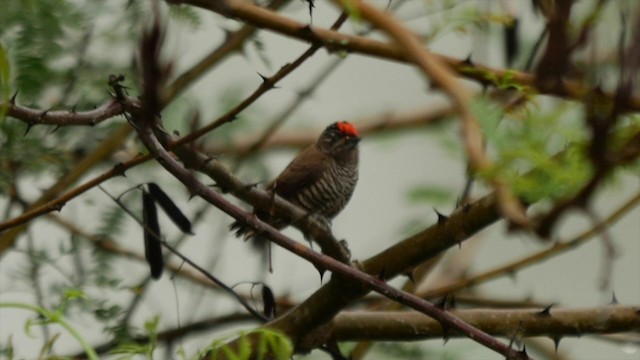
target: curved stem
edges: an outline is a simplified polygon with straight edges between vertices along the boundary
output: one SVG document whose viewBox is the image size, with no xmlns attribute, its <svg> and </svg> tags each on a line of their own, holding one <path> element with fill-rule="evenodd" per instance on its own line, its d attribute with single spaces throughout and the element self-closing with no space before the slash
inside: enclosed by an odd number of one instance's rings
<svg viewBox="0 0 640 360">
<path fill-rule="evenodd" d="M 0 308 L 11 308 L 27 310 L 37 313 L 50 321 L 60 325 L 79 342 L 85 351 L 89 359 L 94 360 L 99 360 L 98 356 L 90 344 L 59 314 L 41 307 L 19 303 L 0 303 Z"/>
</svg>

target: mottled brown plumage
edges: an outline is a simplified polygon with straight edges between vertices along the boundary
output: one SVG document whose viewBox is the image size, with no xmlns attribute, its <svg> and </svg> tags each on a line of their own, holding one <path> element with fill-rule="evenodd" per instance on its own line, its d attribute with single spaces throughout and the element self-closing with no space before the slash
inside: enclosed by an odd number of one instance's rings
<svg viewBox="0 0 640 360">
<path fill-rule="evenodd" d="M 351 197 L 358 179 L 358 143 L 360 139 L 354 126 L 347 122 L 336 122 L 325 129 L 315 144 L 311 145 L 298 154 L 279 176 L 268 185 L 266 189 L 273 192 L 311 214 L 320 215 L 330 220 L 334 218 L 345 206 Z M 277 218 L 272 218 L 267 212 L 259 211 L 255 214 L 262 220 L 279 229 L 283 228 L 288 225 L 284 220 Z M 231 225 L 231 230 L 236 230 L 236 236 L 243 236 L 247 239 L 254 237 L 253 231 L 243 223 L 236 222 Z"/>
</svg>

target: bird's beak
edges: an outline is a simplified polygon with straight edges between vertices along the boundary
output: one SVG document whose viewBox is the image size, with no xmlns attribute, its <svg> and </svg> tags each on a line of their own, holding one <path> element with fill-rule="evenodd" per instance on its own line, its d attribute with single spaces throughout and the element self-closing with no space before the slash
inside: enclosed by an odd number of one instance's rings
<svg viewBox="0 0 640 360">
<path fill-rule="evenodd" d="M 345 139 L 346 145 L 347 145 L 352 148 L 354 147 L 360 142 L 361 138 L 362 137 L 348 137 Z"/>
</svg>

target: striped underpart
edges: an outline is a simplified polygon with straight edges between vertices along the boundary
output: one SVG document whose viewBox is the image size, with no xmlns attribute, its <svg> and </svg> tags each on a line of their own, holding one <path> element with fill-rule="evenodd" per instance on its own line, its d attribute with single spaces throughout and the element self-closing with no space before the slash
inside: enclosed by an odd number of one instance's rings
<svg viewBox="0 0 640 360">
<path fill-rule="evenodd" d="M 335 217 L 344 207 L 349 200 L 353 192 L 358 179 L 358 175 L 357 166 L 341 166 L 333 160 L 331 164 L 320 179 L 299 193 L 295 198 L 299 205 L 310 213 L 319 214 L 329 219 Z"/>
</svg>

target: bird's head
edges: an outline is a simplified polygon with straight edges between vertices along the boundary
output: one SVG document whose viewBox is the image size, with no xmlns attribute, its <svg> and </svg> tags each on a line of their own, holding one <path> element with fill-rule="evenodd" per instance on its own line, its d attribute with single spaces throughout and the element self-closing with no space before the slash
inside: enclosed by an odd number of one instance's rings
<svg viewBox="0 0 640 360">
<path fill-rule="evenodd" d="M 341 121 L 332 124 L 325 129 L 318 140 L 317 146 L 324 152 L 330 155 L 337 156 L 344 155 L 357 150 L 357 146 L 361 138 L 358 135 L 357 130 L 353 124 L 345 121 Z"/>
</svg>

